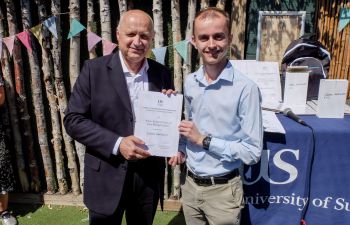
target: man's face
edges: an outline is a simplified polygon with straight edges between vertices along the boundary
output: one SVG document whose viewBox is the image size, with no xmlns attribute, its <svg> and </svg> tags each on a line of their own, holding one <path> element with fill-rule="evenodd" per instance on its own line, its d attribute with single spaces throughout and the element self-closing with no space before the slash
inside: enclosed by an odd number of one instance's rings
<svg viewBox="0 0 350 225">
<path fill-rule="evenodd" d="M 125 16 L 121 22 L 117 30 L 117 38 L 119 46 L 119 49 L 124 57 L 125 61 L 130 64 L 137 63 L 141 63 L 146 56 L 147 53 L 150 48 L 154 35 L 152 22 L 150 20 L 147 16 L 141 13 L 132 13 Z"/>
<path fill-rule="evenodd" d="M 226 58 L 228 48 L 231 41 L 231 37 L 228 30 L 225 17 L 221 15 L 217 17 L 210 17 L 203 19 L 196 19 L 195 26 L 194 35 L 192 38 L 192 43 L 194 44 L 203 60 L 203 63 L 207 65 L 214 65 L 223 62 Z"/>
</svg>

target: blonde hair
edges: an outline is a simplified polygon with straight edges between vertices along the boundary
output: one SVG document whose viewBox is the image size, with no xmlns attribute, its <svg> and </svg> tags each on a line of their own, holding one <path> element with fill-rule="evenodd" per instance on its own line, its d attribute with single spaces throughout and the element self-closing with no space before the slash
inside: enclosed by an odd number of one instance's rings
<svg viewBox="0 0 350 225">
<path fill-rule="evenodd" d="M 223 16 L 225 18 L 227 26 L 228 32 L 230 32 L 230 21 L 228 13 L 221 9 L 214 7 L 208 7 L 196 13 L 195 18 L 193 22 L 193 35 L 195 31 L 195 22 L 198 20 L 204 20 L 210 18 L 218 18 L 221 16 Z"/>
</svg>

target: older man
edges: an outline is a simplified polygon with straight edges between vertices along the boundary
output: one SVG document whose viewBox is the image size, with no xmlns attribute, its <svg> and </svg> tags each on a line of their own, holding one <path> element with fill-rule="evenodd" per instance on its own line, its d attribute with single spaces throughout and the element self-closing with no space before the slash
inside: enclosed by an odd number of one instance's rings
<svg viewBox="0 0 350 225">
<path fill-rule="evenodd" d="M 119 51 L 113 54 L 95 59 L 86 61 L 74 87 L 64 119 L 64 124 L 69 135 L 86 146 L 85 163 L 84 202 L 89 210 L 90 224 L 120 224 L 125 210 L 127 223 L 136 225 L 152 224 L 158 201 L 163 199 L 164 158 L 150 156 L 149 152 L 137 146 L 143 145 L 143 141 L 133 135 L 135 120 L 135 109 L 137 105 L 140 91 L 159 91 L 173 89 L 170 74 L 166 68 L 156 62 L 145 57 L 150 48 L 154 35 L 153 22 L 149 15 L 139 10 L 131 10 L 122 15 L 116 33 L 119 46 Z"/>
</svg>

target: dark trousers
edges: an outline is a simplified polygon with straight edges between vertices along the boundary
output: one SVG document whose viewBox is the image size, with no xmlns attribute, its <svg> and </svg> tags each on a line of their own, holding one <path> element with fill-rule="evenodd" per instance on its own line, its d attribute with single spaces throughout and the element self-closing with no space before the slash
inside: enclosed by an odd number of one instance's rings
<svg viewBox="0 0 350 225">
<path fill-rule="evenodd" d="M 158 202 L 159 196 L 159 189 L 160 185 L 158 180 L 153 178 L 151 173 L 145 174 L 138 170 L 138 168 L 129 167 L 127 172 L 122 195 L 120 202 L 116 210 L 113 214 L 108 216 L 97 213 L 89 209 L 89 217 L 90 225 L 120 225 L 123 217 L 125 211 L 125 217 L 128 225 L 152 225 Z"/>
</svg>

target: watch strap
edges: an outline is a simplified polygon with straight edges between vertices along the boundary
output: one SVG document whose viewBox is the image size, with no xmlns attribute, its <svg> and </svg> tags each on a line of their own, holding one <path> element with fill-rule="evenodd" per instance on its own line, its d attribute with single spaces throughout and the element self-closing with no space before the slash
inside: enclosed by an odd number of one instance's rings
<svg viewBox="0 0 350 225">
<path fill-rule="evenodd" d="M 203 149 L 208 150 L 209 150 L 210 144 L 212 137 L 211 136 L 207 136 L 203 139 L 202 143 L 203 147 Z"/>
</svg>

